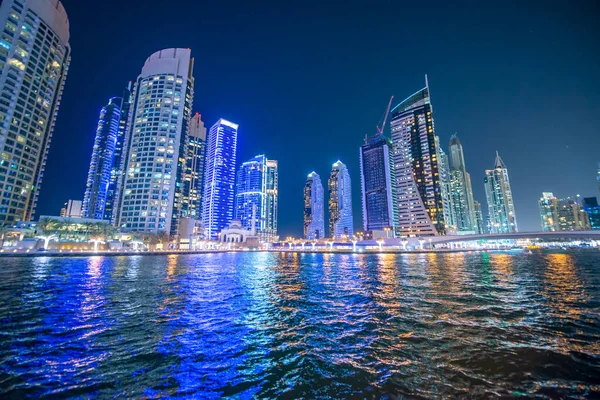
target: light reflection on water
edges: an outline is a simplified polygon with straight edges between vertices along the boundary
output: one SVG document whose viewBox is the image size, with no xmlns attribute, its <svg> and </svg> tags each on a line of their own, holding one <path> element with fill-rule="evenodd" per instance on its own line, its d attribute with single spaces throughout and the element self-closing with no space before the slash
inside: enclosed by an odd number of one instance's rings
<svg viewBox="0 0 600 400">
<path fill-rule="evenodd" d="M 117 257 L 1 259 L 0 285 L 0 397 L 78 396 L 125 397 L 195 396 L 204 398 L 235 397 L 385 397 L 409 395 L 428 397 L 472 395 L 479 396 L 527 394 L 548 397 L 600 395 L 600 290 L 599 253 L 475 253 L 376 255 L 286 253 L 261 253 Z"/>
</svg>

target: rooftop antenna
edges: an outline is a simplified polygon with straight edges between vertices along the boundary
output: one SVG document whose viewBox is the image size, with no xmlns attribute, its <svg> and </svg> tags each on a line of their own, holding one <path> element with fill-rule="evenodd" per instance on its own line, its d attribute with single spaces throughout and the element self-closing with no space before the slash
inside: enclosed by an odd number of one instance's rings
<svg viewBox="0 0 600 400">
<path fill-rule="evenodd" d="M 385 113 L 381 127 L 379 126 L 376 127 L 377 131 L 379 135 L 383 135 L 383 134 L 391 106 L 394 96 L 391 96 L 390 100 Z"/>
<path fill-rule="evenodd" d="M 428 77 L 426 73 L 425 76 L 425 85 L 428 89 L 429 86 L 428 83 Z"/>
</svg>

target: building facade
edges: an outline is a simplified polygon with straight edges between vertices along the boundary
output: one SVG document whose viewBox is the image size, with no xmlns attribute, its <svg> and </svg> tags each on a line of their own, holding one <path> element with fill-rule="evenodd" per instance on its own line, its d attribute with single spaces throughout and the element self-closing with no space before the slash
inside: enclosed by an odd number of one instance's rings
<svg viewBox="0 0 600 400">
<path fill-rule="evenodd" d="M 265 155 L 258 155 L 240 166 L 237 176 L 237 188 L 235 212 L 235 218 L 240 221 L 242 226 L 246 229 L 254 231 L 261 241 L 266 242 L 276 241 L 277 233 L 278 189 L 278 161 L 267 159 Z"/>
<path fill-rule="evenodd" d="M 596 197 L 591 197 L 587 198 L 584 198 L 583 203 L 583 209 L 587 212 L 589 219 L 590 229 L 595 230 L 600 229 L 600 205 L 599 205 Z"/>
<path fill-rule="evenodd" d="M 57 0 L 18 1 L 14 0 L 2 0 L 0 4 L 0 23 L 3 28 L 0 38 L 0 123 L 0 221 L 30 221 L 34 215 L 45 169 L 46 161 L 70 61 L 69 22 L 64 6 Z"/>
<path fill-rule="evenodd" d="M 450 154 L 451 195 L 452 201 L 453 213 L 455 217 L 456 233 L 473 234 L 477 232 L 477 225 L 471 179 L 470 175 L 466 170 L 463 148 L 461 143 L 457 136 L 453 135 L 450 140 L 449 148 Z"/>
<path fill-rule="evenodd" d="M 588 230 L 590 229 L 590 220 L 587 212 L 581 206 L 577 200 L 573 198 L 568 197 L 564 198 L 558 199 L 557 204 L 557 210 L 558 220 L 557 225 L 559 231 L 565 231 Z"/>
<path fill-rule="evenodd" d="M 361 182 L 363 228 L 365 232 L 382 231 L 389 231 L 394 237 L 398 230 L 398 214 L 397 210 L 395 181 L 393 165 L 392 143 L 390 139 L 379 134 L 371 138 L 366 138 L 365 143 L 360 149 L 360 160 Z"/>
<path fill-rule="evenodd" d="M 183 183 L 182 208 L 181 217 L 202 221 L 202 204 L 206 141 L 206 129 L 199 113 L 197 113 L 191 118 L 184 162 L 185 168 Z"/>
<path fill-rule="evenodd" d="M 82 214 L 84 218 L 112 220 L 114 207 L 116 180 L 120 175 L 119 168 L 124 136 L 124 128 L 127 124 L 128 112 L 130 103 L 129 90 L 125 89 L 124 97 L 115 97 L 110 99 L 107 105 L 102 108 L 98 122 L 91 157 L 83 203 Z"/>
<path fill-rule="evenodd" d="M 60 217 L 75 218 L 82 218 L 82 200 L 68 200 L 64 205 L 60 212 Z"/>
<path fill-rule="evenodd" d="M 452 200 L 452 196 L 451 177 L 448 157 L 441 147 L 439 141 L 439 137 L 435 136 L 436 144 L 439 160 L 439 164 L 440 184 L 443 207 L 447 234 L 454 234 L 456 231 L 456 218 L 455 218 Z"/>
<path fill-rule="evenodd" d="M 445 235 L 446 231 L 446 224 L 444 218 L 444 208 L 440 178 L 439 156 L 435 142 L 435 133 L 433 116 L 428 83 L 426 87 L 413 94 L 392 109 L 391 131 L 393 147 L 393 159 L 395 172 L 399 228 L 399 235 L 405 237 Z"/>
<path fill-rule="evenodd" d="M 156 52 L 147 59 L 136 82 L 135 93 L 133 100 L 131 122 L 125 138 L 125 162 L 126 170 L 119 196 L 121 200 L 119 224 L 124 230 L 176 234 L 182 206 L 182 194 L 187 139 L 194 91 L 193 60 L 189 49 L 178 49 L 172 48 Z"/>
<path fill-rule="evenodd" d="M 304 237 L 308 240 L 317 240 L 325 238 L 324 217 L 324 190 L 320 176 L 315 172 L 313 172 L 308 175 L 304 190 Z"/>
<path fill-rule="evenodd" d="M 518 232 L 518 228 L 508 171 L 504 163 L 497 153 L 495 162 L 494 169 L 485 171 L 485 189 L 488 207 L 489 229 L 489 233 L 511 233 Z"/>
<path fill-rule="evenodd" d="M 555 232 L 560 231 L 558 221 L 559 223 L 558 210 L 558 199 L 550 192 L 544 192 L 538 202 L 538 205 L 540 214 L 542 230 L 545 232 Z"/>
<path fill-rule="evenodd" d="M 337 239 L 344 238 L 350 238 L 354 235 L 352 207 L 351 184 L 349 172 L 345 164 L 338 160 L 337 162 L 333 164 L 332 169 L 328 183 L 329 195 L 329 231 L 330 237 Z"/>
<path fill-rule="evenodd" d="M 230 224 L 234 217 L 234 199 L 237 147 L 237 141 L 238 125 L 222 118 L 210 128 L 207 142 L 204 180 L 202 217 L 206 238 L 217 239 L 219 232 Z"/>
<path fill-rule="evenodd" d="M 476 222 L 476 233 L 479 234 L 483 234 L 487 233 L 486 226 L 487 225 L 484 225 L 483 215 L 481 207 L 481 205 L 478 201 L 474 201 L 474 207 Z"/>
</svg>

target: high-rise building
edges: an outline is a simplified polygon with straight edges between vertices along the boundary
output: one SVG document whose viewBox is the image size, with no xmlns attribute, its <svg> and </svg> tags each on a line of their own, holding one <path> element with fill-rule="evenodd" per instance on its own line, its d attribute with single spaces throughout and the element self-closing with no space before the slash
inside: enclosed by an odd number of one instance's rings
<svg viewBox="0 0 600 400">
<path fill-rule="evenodd" d="M 576 199 L 568 197 L 564 198 L 558 199 L 557 206 L 558 223 L 557 223 L 559 231 L 590 230 L 590 220 L 587 212 L 583 209 Z"/>
<path fill-rule="evenodd" d="M 199 113 L 196 113 L 191 119 L 185 158 L 185 169 L 183 183 L 182 210 L 181 215 L 182 217 L 200 221 L 202 213 L 202 202 L 206 141 L 206 129 Z"/>
<path fill-rule="evenodd" d="M 313 172 L 308 175 L 304 190 L 304 237 L 308 240 L 317 240 L 325 237 L 324 218 L 324 190 L 320 176 L 315 172 Z"/>
<path fill-rule="evenodd" d="M 435 138 L 439 161 L 440 186 L 444 212 L 444 218 L 446 225 L 447 234 L 454 233 L 456 232 L 456 225 L 454 211 L 452 204 L 451 179 L 448 155 L 445 153 L 440 145 L 439 137 L 437 135 Z"/>
<path fill-rule="evenodd" d="M 258 236 L 260 241 L 269 242 L 276 240 L 277 232 L 278 190 L 278 161 L 267 159 L 265 155 L 258 155 L 240 166 L 237 176 L 236 217 L 246 229 L 251 230 L 253 221 L 255 225 L 254 230 Z"/>
<path fill-rule="evenodd" d="M 600 205 L 599 205 L 596 197 L 591 197 L 587 198 L 584 198 L 583 203 L 583 209 L 587 212 L 589 219 L 590 229 L 596 230 L 600 229 Z"/>
<path fill-rule="evenodd" d="M 451 164 L 450 172 L 451 178 L 451 192 L 453 211 L 457 233 L 476 233 L 478 228 L 476 218 L 474 206 L 474 201 L 470 174 L 466 170 L 463 148 L 461 143 L 457 136 L 453 135 L 450 140 L 449 144 Z"/>
<path fill-rule="evenodd" d="M 426 86 L 409 97 L 392 109 L 391 131 L 393 147 L 393 157 L 396 183 L 399 227 L 399 236 L 425 236 L 444 235 L 446 231 L 440 174 L 439 158 L 435 141 L 434 123 L 428 83 L 426 79 Z"/>
<path fill-rule="evenodd" d="M 207 142 L 205 167 L 202 214 L 204 228 L 206 232 L 206 238 L 217 239 L 220 231 L 228 226 L 234 217 L 234 199 L 238 125 L 224 119 L 220 119 L 210 129 Z"/>
<path fill-rule="evenodd" d="M 177 233 L 178 223 L 181 213 L 183 195 L 186 149 L 194 90 L 193 65 L 194 61 L 189 49 L 171 48 L 156 52 L 147 59 L 136 82 L 132 107 L 132 116 L 125 140 L 125 161 L 126 171 L 122 188 L 119 225 L 124 229 L 133 231 Z"/>
<path fill-rule="evenodd" d="M 558 199 L 550 192 L 544 192 L 538 202 L 540 214 L 542 230 L 546 232 L 555 232 L 560 230 L 558 224 L 559 220 L 558 211 Z"/>
<path fill-rule="evenodd" d="M 386 231 L 395 236 L 398 228 L 398 220 L 394 172 L 391 140 L 381 135 L 377 135 L 371 138 L 366 138 L 365 143 L 360 149 L 360 161 L 363 228 L 365 232 Z"/>
<path fill-rule="evenodd" d="M 598 187 L 598 191 L 600 191 L 600 163 L 599 161 L 598 165 L 596 178 Z"/>
<path fill-rule="evenodd" d="M 474 208 L 476 223 L 476 233 L 479 234 L 483 234 L 487 233 L 486 228 L 483 221 L 483 216 L 482 212 L 481 205 L 478 201 L 474 201 Z"/>
<path fill-rule="evenodd" d="M 64 205 L 60 212 L 60 217 L 77 218 L 82 218 L 82 200 L 68 200 Z"/>
<path fill-rule="evenodd" d="M 130 104 L 129 89 L 125 89 L 124 97 L 111 98 L 106 106 L 102 108 L 97 126 L 84 197 L 82 211 L 83 218 L 104 220 L 112 220 L 115 196 L 116 180 L 120 175 L 119 168 L 124 136 L 124 128 L 127 124 L 128 112 Z"/>
<path fill-rule="evenodd" d="M 40 0 L 32 1 L 2 0 L 0 4 L 0 24 L 4 29 L 0 36 L 0 149 L 0 221 L 28 221 L 33 218 L 44 173 L 46 161 L 70 61 L 69 22 L 64 6 L 57 0 Z"/>
<path fill-rule="evenodd" d="M 352 237 L 354 233 L 353 224 L 351 185 L 350 176 L 347 167 L 339 160 L 333 164 L 332 169 L 328 183 L 329 195 L 329 231 L 332 238 Z"/>
<path fill-rule="evenodd" d="M 494 169 L 485 171 L 485 177 L 484 182 L 488 207 L 489 229 L 489 233 L 511 233 L 518 232 L 518 229 L 508 171 L 503 161 L 497 153 L 495 162 Z"/>
</svg>

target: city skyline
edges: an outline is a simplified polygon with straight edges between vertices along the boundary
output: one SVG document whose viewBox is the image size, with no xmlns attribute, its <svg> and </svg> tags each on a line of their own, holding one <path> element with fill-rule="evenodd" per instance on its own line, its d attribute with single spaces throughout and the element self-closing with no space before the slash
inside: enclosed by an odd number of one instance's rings
<svg viewBox="0 0 600 400">
<path fill-rule="evenodd" d="M 466 157 L 472 177 L 474 197 L 483 200 L 483 171 L 489 167 L 489 154 L 498 148 L 513 172 L 512 181 L 515 203 L 522 231 L 539 229 L 539 218 L 536 204 L 540 192 L 551 186 L 555 192 L 579 194 L 583 196 L 598 196 L 594 183 L 594 168 L 597 161 L 584 152 L 597 139 L 593 137 L 586 138 L 584 130 L 579 129 L 578 133 L 587 144 L 576 152 L 577 145 L 573 141 L 566 143 L 561 139 L 553 141 L 557 146 L 561 145 L 561 161 L 553 165 L 547 161 L 540 159 L 541 155 L 549 150 L 550 143 L 539 140 L 543 130 L 544 136 L 551 135 L 552 129 L 528 129 L 526 136 L 522 129 L 526 127 L 539 126 L 540 121 L 539 114 L 528 113 L 531 117 L 527 123 L 516 124 L 511 130 L 502 129 L 502 134 L 488 123 L 481 125 L 482 117 L 489 117 L 497 112 L 492 112 L 494 102 L 499 102 L 498 95 L 489 85 L 494 81 L 488 77 L 475 74 L 466 79 L 467 70 L 464 75 L 441 71 L 424 61 L 407 70 L 403 69 L 400 78 L 386 76 L 384 81 L 377 85 L 378 89 L 365 98 L 364 88 L 360 88 L 363 92 L 359 97 L 362 101 L 353 103 L 353 108 L 366 107 L 353 124 L 357 126 L 351 130 L 345 125 L 342 129 L 344 136 L 351 134 L 353 139 L 344 142 L 359 143 L 363 136 L 371 131 L 368 127 L 374 125 L 381 113 L 381 102 L 392 93 L 400 94 L 413 91 L 423 72 L 429 72 L 430 81 L 435 82 L 434 96 L 436 117 L 436 132 L 443 144 L 448 142 L 450 132 L 458 132 L 464 145 L 468 148 Z M 221 97 L 231 92 L 237 78 L 232 74 L 233 82 L 226 82 L 221 79 L 213 79 L 211 74 L 207 74 L 207 66 L 204 62 L 202 76 L 208 76 L 216 83 L 207 82 L 204 87 L 203 99 L 204 105 L 195 105 L 194 111 L 203 112 L 209 125 L 222 115 L 240 123 L 243 135 L 250 139 L 241 139 L 240 146 L 240 159 L 246 159 L 257 153 L 262 152 L 272 155 L 275 159 L 287 160 L 290 165 L 280 167 L 282 176 L 281 197 L 280 201 L 282 209 L 280 221 L 282 235 L 291 234 L 298 235 L 300 230 L 298 222 L 301 218 L 301 200 L 297 197 L 298 183 L 312 167 L 322 171 L 338 158 L 348 160 L 348 167 L 352 176 L 358 176 L 358 165 L 355 161 L 355 151 L 342 144 L 337 148 L 332 146 L 333 142 L 339 143 L 340 135 L 322 134 L 330 130 L 329 125 L 317 122 L 321 111 L 317 110 L 316 123 L 318 133 L 310 134 L 323 137 L 322 149 L 316 149 L 317 154 L 313 157 L 318 164 L 306 161 L 298 162 L 299 158 L 294 154 L 287 155 L 282 148 L 277 148 L 282 139 L 276 137 L 268 144 L 266 135 L 262 133 L 258 121 L 265 121 L 264 112 L 251 105 L 253 115 L 250 119 L 234 96 L 227 96 L 227 105 Z M 168 41 L 163 40 L 164 46 L 149 44 L 139 49 L 131 48 L 127 51 L 146 53 L 138 57 L 134 54 L 128 55 L 121 71 L 115 71 L 115 82 L 108 81 L 101 83 L 107 95 L 91 95 L 99 89 L 94 82 L 89 82 L 89 88 L 81 98 L 72 94 L 63 96 L 62 110 L 69 102 L 78 116 L 73 119 L 61 113 L 58 118 L 58 125 L 62 127 L 62 138 L 55 134 L 48 162 L 48 170 L 44 178 L 45 182 L 50 182 L 41 193 L 42 199 L 39 205 L 46 209 L 38 213 L 50 214 L 59 207 L 68 198 L 80 198 L 84 187 L 85 179 L 79 180 L 80 169 L 88 169 L 85 165 L 89 163 L 89 153 L 76 163 L 69 161 L 79 157 L 75 153 L 92 148 L 93 134 L 93 126 L 103 99 L 116 95 L 123 82 L 131 79 L 136 73 L 131 64 L 139 64 L 141 59 L 161 47 L 168 47 L 173 41 L 186 42 L 187 36 L 180 36 L 178 41 L 175 33 L 175 39 L 172 35 Z M 466 94 L 460 90 L 448 90 L 450 85 L 466 87 L 470 98 L 481 98 L 482 93 L 486 92 L 486 111 L 483 111 L 476 106 L 455 108 L 453 102 L 448 100 L 456 98 L 456 104 L 464 104 Z M 510 152 L 506 150 L 517 138 L 525 142 L 520 148 L 528 147 L 533 148 L 532 143 L 540 143 L 539 152 L 532 151 L 533 160 L 525 159 L 519 149 Z M 83 22 L 75 16 L 82 13 L 81 7 L 73 2 L 66 1 L 65 5 L 71 21 L 72 32 Z M 360 207 L 358 185 L 353 186 L 355 225 L 360 227 Z M 71 135 L 66 136 L 65 127 L 73 123 L 77 123 L 86 129 L 69 127 L 67 132 L 84 132 L 88 145 L 76 147 L 85 138 L 75 138 Z M 67 183 L 57 168 L 66 162 L 72 165 L 73 178 Z M 560 188 L 549 184 L 550 177 L 558 174 L 560 164 L 560 175 L 566 174 L 572 178 L 559 183 Z M 536 90 L 536 95 L 542 96 L 545 92 L 545 108 L 552 107 L 553 103 L 552 96 L 547 94 L 548 90 Z M 285 148 L 304 148 L 302 143 L 294 140 L 295 134 L 289 135 L 285 134 L 285 141 L 291 141 L 292 145 Z M 272 108 L 269 98 L 263 97 L 256 102 L 261 108 L 268 109 Z M 86 119 L 85 124 L 76 121 L 87 113 L 81 108 L 85 105 L 88 109 L 87 114 L 96 114 Z M 474 96 L 472 83 L 479 82 L 483 88 Z M 67 89 L 79 86 L 78 80 L 67 80 Z M 213 45 L 201 50 L 208 55 L 217 50 Z M 519 78 L 512 82 L 521 87 L 528 82 Z M 537 177 L 532 186 L 525 176 L 531 174 Z M 65 149 L 66 154 L 57 156 L 55 152 L 59 146 Z M 319 102 L 303 102 L 310 105 L 311 109 L 319 108 Z M 219 94 L 213 89 L 219 86 L 224 87 L 225 93 Z M 482 128 L 485 133 L 485 140 L 477 140 Z M 69 74 L 82 74 L 79 69 L 71 68 Z M 576 84 L 570 86 L 584 93 L 587 91 Z M 78 48 L 80 58 L 84 50 L 80 44 Z M 460 120 L 469 121 L 469 125 L 456 123 Z M 267 92 L 273 94 L 272 87 L 267 84 Z M 560 87 L 552 87 L 552 92 L 560 92 Z M 590 89 L 597 83 L 588 78 L 587 84 L 593 83 Z M 435 54 L 437 49 L 431 48 L 428 54 Z M 252 145 L 242 142 L 245 140 L 252 140 Z M 277 124 L 281 125 L 281 117 L 277 117 Z M 537 179 L 541 172 L 535 171 L 544 171 L 541 179 Z M 518 76 L 531 80 L 532 76 Z M 301 129 L 306 134 L 312 129 Z M 302 128 L 302 123 L 292 129 Z M 189 43 L 193 49 L 197 47 L 193 43 Z M 587 105 L 595 108 L 595 102 Z M 504 102 L 509 108 L 514 105 Z M 570 113 L 574 112 L 568 109 L 563 112 Z M 123 12 L 129 12 L 127 5 Z M 241 118 L 235 118 L 241 111 Z M 530 220 L 524 225 L 523 219 Z M 65 145 L 67 138 L 71 143 Z M 124 51 L 117 47 L 115 51 Z M 340 80 L 339 87 L 344 88 Z M 113 88 L 107 93 L 112 83 Z M 510 86 L 505 90 L 510 93 Z M 81 44 L 81 36 L 77 39 Z M 569 62 L 575 63 L 575 58 Z M 209 72 L 214 72 L 212 66 Z M 277 74 L 272 78 L 277 80 Z M 88 40 L 95 40 L 93 36 Z M 454 79 L 455 84 L 450 83 Z"/>
</svg>

